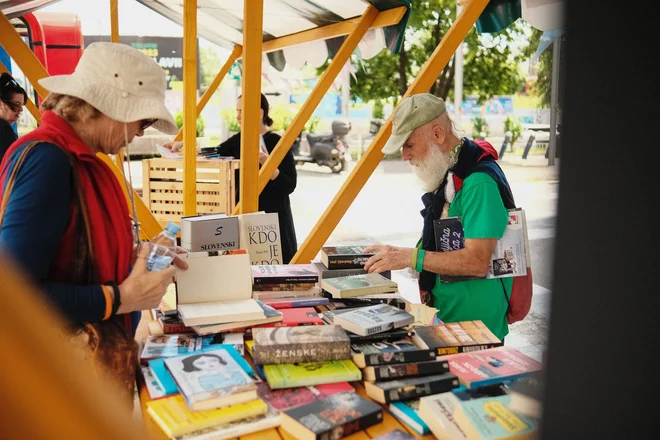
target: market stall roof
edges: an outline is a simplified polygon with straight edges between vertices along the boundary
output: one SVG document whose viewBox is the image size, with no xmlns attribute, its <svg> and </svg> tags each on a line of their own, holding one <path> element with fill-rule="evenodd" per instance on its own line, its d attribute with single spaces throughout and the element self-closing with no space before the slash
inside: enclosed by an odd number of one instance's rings
<svg viewBox="0 0 660 440">
<path fill-rule="evenodd" d="M 0 0 L 0 11 L 9 19 L 15 18 L 34 11 L 58 0 Z"/>
<path fill-rule="evenodd" d="M 400 8 L 401 16 L 393 15 L 393 23 L 370 30 L 364 38 L 359 48 L 362 57 L 367 59 L 375 55 L 386 47 L 396 54 L 400 48 L 411 5 L 408 0 L 264 0 L 263 13 L 263 43 L 303 32 L 335 25 L 352 20 L 357 21 L 371 4 L 381 12 Z M 243 44 L 244 1 L 240 0 L 198 0 L 197 30 L 198 35 L 220 46 L 231 50 L 234 46 Z M 270 63 L 280 71 L 287 63 L 297 65 L 309 60 L 304 58 L 318 60 L 320 51 L 323 55 L 323 62 L 334 55 L 341 45 L 346 36 L 342 35 L 297 45 L 292 48 L 270 50 L 265 47 Z M 170 0 L 137 0 L 142 4 L 178 24 L 184 24 L 183 2 L 174 2 Z"/>
</svg>

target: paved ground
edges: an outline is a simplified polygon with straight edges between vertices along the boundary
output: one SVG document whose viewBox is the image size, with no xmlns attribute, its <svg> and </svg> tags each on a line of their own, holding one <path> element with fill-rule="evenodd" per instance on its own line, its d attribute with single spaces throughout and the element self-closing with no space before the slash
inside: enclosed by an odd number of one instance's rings
<svg viewBox="0 0 660 440">
<path fill-rule="evenodd" d="M 510 182 L 518 205 L 526 209 L 535 281 L 532 310 L 525 320 L 511 326 L 511 333 L 506 339 L 507 345 L 515 346 L 536 359 L 540 359 L 547 338 L 552 272 L 552 253 L 554 241 L 559 159 L 554 166 L 549 166 L 543 155 L 531 155 L 524 161 L 516 154 L 507 154 L 500 162 Z M 418 212 L 422 209 L 421 196 L 422 192 L 408 164 L 399 160 L 384 160 L 380 164 L 326 243 L 384 243 L 402 246 L 414 246 L 419 238 L 423 220 Z M 344 182 L 349 173 L 333 174 L 326 168 L 308 164 L 298 167 L 298 185 L 291 197 L 292 207 L 299 244 L 303 242 Z M 141 163 L 133 162 L 131 168 L 135 188 L 142 188 Z"/>
</svg>

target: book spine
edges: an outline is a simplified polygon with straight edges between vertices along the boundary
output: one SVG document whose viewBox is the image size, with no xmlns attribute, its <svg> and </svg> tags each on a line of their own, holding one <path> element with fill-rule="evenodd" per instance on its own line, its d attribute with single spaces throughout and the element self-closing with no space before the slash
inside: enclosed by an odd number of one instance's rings
<svg viewBox="0 0 660 440">
<path fill-rule="evenodd" d="M 254 284 L 296 284 L 300 283 L 305 284 L 314 283 L 318 282 L 318 276 L 288 276 L 266 277 L 261 277 L 255 276 L 253 280 Z"/>
<path fill-rule="evenodd" d="M 386 403 L 390 403 L 396 401 L 403 401 L 421 398 L 429 395 L 447 392 L 460 386 L 459 379 L 454 376 L 442 380 L 420 384 L 401 387 L 396 389 L 385 390 L 385 395 Z"/>
<path fill-rule="evenodd" d="M 255 344 L 253 348 L 253 360 L 255 364 L 263 365 L 276 364 L 282 364 L 308 362 L 319 362 L 351 359 L 351 350 L 349 341 L 332 341 L 334 342 L 316 343 L 302 343 L 282 344 L 275 346 L 265 346 Z"/>
<path fill-rule="evenodd" d="M 274 301 L 264 300 L 264 303 L 275 309 L 299 308 L 304 307 L 311 307 L 319 305 L 323 305 L 329 303 L 328 299 L 319 297 L 318 299 L 297 300 L 287 301 Z"/>
<path fill-rule="evenodd" d="M 354 344 L 367 342 L 384 341 L 394 341 L 402 339 L 406 337 L 410 337 L 414 334 L 410 331 L 400 330 L 394 330 L 389 332 L 385 333 L 374 334 L 365 336 L 356 335 L 352 333 L 348 335 L 350 340 Z"/>
<path fill-rule="evenodd" d="M 195 331 L 190 327 L 185 326 L 185 324 L 181 323 L 180 324 L 164 323 L 161 321 L 159 321 L 164 334 L 180 333 L 184 333 L 193 332 Z"/>
<path fill-rule="evenodd" d="M 372 354 L 364 354 L 366 366 L 372 366 L 385 365 L 399 363 L 417 362 L 435 360 L 436 358 L 436 354 L 435 350 L 421 350 L 417 351 L 411 351 L 391 352 Z"/>
<path fill-rule="evenodd" d="M 438 347 L 436 350 L 436 354 L 439 356 L 455 354 L 467 352 L 471 352 L 483 350 L 498 347 L 503 345 L 503 342 L 494 342 L 492 343 L 482 344 L 476 345 L 452 347 Z"/>
<path fill-rule="evenodd" d="M 422 376 L 434 374 L 440 374 L 449 372 L 449 363 L 446 361 L 433 361 L 431 362 L 409 363 L 386 366 L 382 366 L 374 368 L 375 377 L 377 381 L 380 380 L 413 376 Z"/>
<path fill-rule="evenodd" d="M 327 268 L 331 270 L 338 269 L 363 269 L 366 262 L 372 255 L 343 255 L 345 256 L 338 255 L 330 256 L 329 254 Z"/>
</svg>

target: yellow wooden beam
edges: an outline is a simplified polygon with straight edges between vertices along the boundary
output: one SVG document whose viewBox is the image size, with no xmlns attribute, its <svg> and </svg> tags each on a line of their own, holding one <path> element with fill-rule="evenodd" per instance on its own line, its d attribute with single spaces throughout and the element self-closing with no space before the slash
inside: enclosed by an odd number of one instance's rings
<svg viewBox="0 0 660 440">
<path fill-rule="evenodd" d="M 302 263 L 311 261 L 326 242 L 337 225 L 383 157 L 382 148 L 391 135 L 391 114 L 370 146 L 345 181 L 340 190 L 326 210 L 292 259 L 291 263 Z M 412 94 L 427 92 L 449 61 L 488 3 L 488 0 L 472 0 L 462 11 L 445 35 L 404 95 L 402 100 Z"/>
<path fill-rule="evenodd" d="M 260 191 L 258 187 L 260 139 L 261 120 L 260 115 L 260 103 L 262 62 L 263 20 L 263 0 L 244 0 L 244 16 L 243 49 L 242 107 L 241 130 L 240 139 L 241 143 L 240 170 L 240 202 L 242 207 L 240 213 L 249 213 L 258 211 L 258 196 Z"/>
<path fill-rule="evenodd" d="M 111 42 L 119 43 L 120 41 L 119 31 L 118 16 L 118 0 L 110 0 L 110 11 L 111 33 Z"/>
<path fill-rule="evenodd" d="M 295 116 L 284 134 L 263 165 L 259 174 L 258 188 L 259 194 L 269 181 L 270 177 L 277 168 L 310 117 L 324 96 L 362 38 L 378 15 L 378 11 L 374 6 L 369 6 L 353 31 L 346 39 L 328 67 L 320 77 L 317 83 L 307 99 Z M 243 199 L 241 200 L 233 212 L 240 212 Z"/>
<path fill-rule="evenodd" d="M 41 112 L 30 98 L 28 96 L 25 106 L 39 125 L 41 122 Z M 4 64 L 0 61 L 0 73 L 9 73 L 9 72 Z"/>
<path fill-rule="evenodd" d="M 140 223 L 141 237 L 144 240 L 149 240 L 161 232 L 162 227 L 153 214 L 146 205 L 142 199 L 133 188 L 129 188 L 133 193 L 133 197 L 135 202 L 138 219 Z M 108 155 L 100 153 L 96 155 L 107 164 L 113 172 L 118 180 L 124 192 L 127 204 L 129 207 L 129 214 L 132 216 L 130 197 L 124 176 L 123 171 L 112 160 Z"/>
<path fill-rule="evenodd" d="M 5 15 L 0 13 L 0 44 L 23 72 L 28 80 L 39 95 L 44 99 L 49 92 L 38 83 L 39 79 L 49 76 L 47 71 L 27 45 L 23 41 L 19 35 Z"/>
<path fill-rule="evenodd" d="M 183 159 L 184 163 L 183 174 L 183 192 L 184 216 L 191 216 L 197 214 L 196 173 L 197 154 L 196 145 L 196 109 L 197 91 L 196 87 L 197 81 L 197 0 L 185 0 L 184 5 L 184 31 L 183 76 L 183 95 L 184 99 L 183 120 Z"/>
<path fill-rule="evenodd" d="M 6 255 L 0 255 L 0 308 L 3 312 L 0 327 L 4 349 L 8 355 L 4 357 L 0 374 L 0 386 L 3 402 L 0 414 L 0 439 L 37 439 L 42 440 L 62 436 L 69 438 L 106 440 L 115 439 L 135 440 L 148 438 L 142 426 L 132 418 L 129 404 L 99 380 L 99 372 L 95 371 L 91 362 L 83 362 L 71 344 L 66 343 L 57 329 L 65 329 L 66 323 L 61 315 L 57 315 L 37 286 L 26 278 L 18 266 Z"/>
<path fill-rule="evenodd" d="M 294 34 L 274 39 L 263 43 L 262 52 L 270 52 L 295 45 L 307 42 L 332 38 L 349 34 L 355 30 L 359 23 L 359 19 L 351 19 L 345 21 L 304 31 Z M 402 6 L 385 11 L 380 12 L 368 28 L 372 29 L 394 25 L 399 23 L 405 14 L 407 7 Z"/>
<path fill-rule="evenodd" d="M 203 95 L 198 102 L 196 108 L 196 118 L 200 115 L 205 106 L 233 65 L 235 61 L 239 58 L 242 52 L 242 46 L 237 45 L 230 54 L 229 57 L 216 76 Z M 173 140 L 180 141 L 183 139 L 183 126 Z"/>
</svg>

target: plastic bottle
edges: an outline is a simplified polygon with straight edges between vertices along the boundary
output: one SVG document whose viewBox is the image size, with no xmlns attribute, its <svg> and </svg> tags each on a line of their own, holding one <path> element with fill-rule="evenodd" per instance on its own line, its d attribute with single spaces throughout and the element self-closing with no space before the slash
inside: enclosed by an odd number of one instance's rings
<svg viewBox="0 0 660 440">
<path fill-rule="evenodd" d="M 169 222 L 164 230 L 151 240 L 149 244 L 150 250 L 146 264 L 149 271 L 155 272 L 160 271 L 166 268 L 170 265 L 176 254 L 176 249 L 177 245 L 176 236 L 180 230 L 179 226 L 171 222 Z"/>
</svg>

